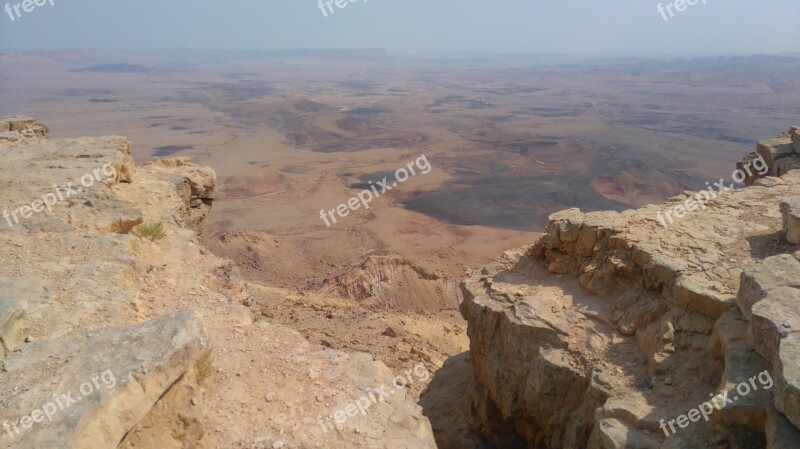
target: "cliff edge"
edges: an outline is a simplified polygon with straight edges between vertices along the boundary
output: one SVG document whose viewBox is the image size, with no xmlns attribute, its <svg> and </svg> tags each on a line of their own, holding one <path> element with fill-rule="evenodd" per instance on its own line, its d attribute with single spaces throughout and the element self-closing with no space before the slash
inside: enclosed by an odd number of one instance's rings
<svg viewBox="0 0 800 449">
<path fill-rule="evenodd" d="M 664 205 L 650 205 L 621 213 L 568 210 L 551 215 L 546 232 L 533 246 L 510 251 L 492 263 L 474 272 L 462 285 L 465 297 L 460 310 L 467 321 L 474 375 L 471 386 L 473 428 L 499 447 L 563 449 L 680 448 L 796 448 L 800 443 L 800 282 L 799 212 L 800 174 L 796 161 L 800 159 L 800 126 L 758 145 L 758 151 L 745 157 L 731 177 L 750 187 L 736 189 L 728 179 L 710 183 L 706 191 L 681 194 Z"/>
<path fill-rule="evenodd" d="M 198 231 L 216 196 L 216 176 L 211 168 L 199 167 L 182 158 L 158 160 L 136 168 L 132 160 L 130 140 L 120 136 L 49 140 L 46 128 L 29 117 L 0 117 L 0 185 L 5 197 L 0 225 L 0 248 L 5 259 L 0 282 L 0 447 L 17 449 L 186 448 L 271 448 L 292 447 L 435 448 L 429 422 L 403 389 L 366 407 L 362 400 L 370 391 L 394 383 L 392 371 L 368 354 L 339 352 L 311 344 L 295 331 L 267 322 L 250 310 L 253 295 L 232 262 L 212 255 L 199 243 Z M 346 420 L 339 420 L 339 407 L 346 411 Z"/>
</svg>

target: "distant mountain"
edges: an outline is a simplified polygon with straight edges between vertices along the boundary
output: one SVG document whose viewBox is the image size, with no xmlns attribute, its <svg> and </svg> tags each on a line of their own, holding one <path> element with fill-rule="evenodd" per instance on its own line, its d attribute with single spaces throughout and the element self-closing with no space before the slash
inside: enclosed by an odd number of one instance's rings
<svg viewBox="0 0 800 449">
<path fill-rule="evenodd" d="M 153 70 L 145 66 L 120 63 L 114 64 L 105 64 L 75 69 L 71 70 L 71 72 L 85 72 L 108 73 L 149 73 Z"/>
<path fill-rule="evenodd" d="M 308 59 L 360 60 L 377 61 L 384 61 L 392 58 L 385 49 L 379 48 L 371 49 L 338 49 L 318 50 L 304 49 L 277 51 L 265 51 L 260 54 L 269 57 Z"/>
</svg>

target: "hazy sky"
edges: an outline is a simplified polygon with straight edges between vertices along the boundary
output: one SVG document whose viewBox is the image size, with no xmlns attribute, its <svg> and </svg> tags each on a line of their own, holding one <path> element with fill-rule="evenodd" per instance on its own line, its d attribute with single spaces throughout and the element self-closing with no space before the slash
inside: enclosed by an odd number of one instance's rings
<svg viewBox="0 0 800 449">
<path fill-rule="evenodd" d="M 0 51 L 95 48 L 144 49 L 154 48 L 269 49 L 385 48 L 394 53 L 419 53 L 461 51 L 588 54 L 595 53 L 617 53 L 650 55 L 800 52 L 800 0 L 705 0 L 701 0 L 666 21 L 657 11 L 658 0 L 357 0 L 325 18 L 316 0 L 47 0 L 45 4 L 28 13 L 19 8 L 21 16 L 13 21 L 4 10 L 0 18 Z M 22 0 L 8 2 L 11 7 Z"/>
</svg>

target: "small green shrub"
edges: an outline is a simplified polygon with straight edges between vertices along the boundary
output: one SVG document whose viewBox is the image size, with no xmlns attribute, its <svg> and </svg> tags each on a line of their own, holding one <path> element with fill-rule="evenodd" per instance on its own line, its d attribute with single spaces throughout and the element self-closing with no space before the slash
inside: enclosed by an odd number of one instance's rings
<svg viewBox="0 0 800 449">
<path fill-rule="evenodd" d="M 166 234 L 162 220 L 157 222 L 145 223 L 138 226 L 134 229 L 135 234 L 149 239 L 152 241 L 163 239 L 166 235 Z"/>
</svg>

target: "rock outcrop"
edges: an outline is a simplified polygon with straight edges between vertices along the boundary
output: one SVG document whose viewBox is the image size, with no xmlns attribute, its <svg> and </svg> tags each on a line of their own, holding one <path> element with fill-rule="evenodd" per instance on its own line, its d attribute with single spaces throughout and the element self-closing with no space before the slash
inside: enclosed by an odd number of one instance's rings
<svg viewBox="0 0 800 449">
<path fill-rule="evenodd" d="M 800 253 L 794 244 L 796 212 L 793 200 L 800 197 L 800 170 L 780 173 L 781 161 L 797 157 L 797 127 L 775 139 L 759 143 L 757 155 L 750 154 L 740 166 L 761 156 L 768 165 L 768 177 L 749 179 L 750 188 L 726 189 L 691 207 L 692 192 L 673 198 L 664 206 L 651 205 L 629 211 L 583 213 L 575 208 L 552 215 L 545 234 L 533 246 L 507 252 L 499 259 L 474 273 L 461 285 L 465 295 L 460 311 L 468 321 L 474 377 L 470 393 L 476 430 L 499 447 L 562 448 L 791 448 L 800 446 L 800 348 L 795 337 L 800 325 Z M 698 409 L 719 394 L 734 400 L 708 414 L 708 423 Z"/>
<path fill-rule="evenodd" d="M 46 137 L 48 131 L 46 127 L 38 123 L 33 117 L 25 116 L 13 116 L 0 118 L 0 145 L 13 143 L 17 142 L 29 144 L 42 139 Z"/>
<path fill-rule="evenodd" d="M 66 449 L 88 447 L 116 447 L 130 429 L 146 416 L 160 397 L 185 375 L 209 344 L 202 322 L 193 312 L 179 312 L 144 323 L 121 328 L 105 328 L 89 333 L 77 333 L 64 338 L 47 340 L 23 345 L 9 358 L 4 361 L 3 386 L 6 392 L 21 392 L 16 395 L 1 399 L 5 416 L 23 420 L 21 424 L 15 424 L 8 436 L 12 441 L 3 447 L 24 448 L 61 447 Z M 29 415 L 36 421 L 36 409 L 46 415 L 47 423 L 42 419 L 29 430 L 25 429 L 25 416 Z M 65 396 L 75 401 L 72 405 Z"/>
<path fill-rule="evenodd" d="M 47 140 L 47 129 L 29 117 L 0 118 L 0 186 L 5 196 L 0 224 L 0 246 L 6 261 L 0 279 L 0 425 L 0 446 L 5 448 L 144 449 L 186 448 L 375 447 L 434 448 L 432 430 L 421 409 L 402 390 L 331 430 L 321 427 L 318 419 L 395 380 L 388 368 L 368 355 L 342 353 L 310 344 L 298 333 L 262 320 L 248 309 L 253 296 L 232 262 L 210 254 L 199 242 L 198 233 L 216 194 L 215 172 L 180 158 L 134 166 L 129 139 L 116 137 Z M 164 230 L 147 234 L 141 224 Z"/>
<path fill-rule="evenodd" d="M 744 182 L 747 186 L 751 185 L 758 179 L 765 176 L 778 177 L 782 176 L 792 170 L 800 169 L 800 126 L 792 126 L 789 131 L 782 133 L 775 138 L 762 141 L 758 143 L 756 152 L 748 154 L 741 162 L 737 164 L 737 168 L 743 169 L 745 166 L 752 165 L 752 161 L 758 157 L 762 157 L 767 166 L 767 172 L 762 174 L 750 170 L 746 170 L 746 177 Z"/>
<path fill-rule="evenodd" d="M 786 198 L 780 205 L 783 218 L 783 230 L 786 234 L 786 237 L 789 242 L 795 244 L 800 244 L 800 198 L 795 197 L 793 198 Z"/>
<path fill-rule="evenodd" d="M 437 312 L 447 309 L 456 309 L 462 298 L 458 283 L 448 280 L 443 273 L 423 268 L 399 256 L 371 256 L 356 270 L 327 281 L 322 292 L 329 295 L 351 299 L 366 307 L 387 308 L 397 310 L 419 312 Z"/>
</svg>

